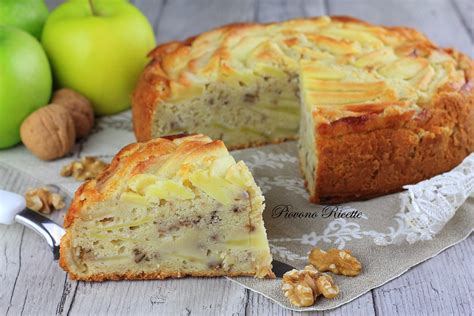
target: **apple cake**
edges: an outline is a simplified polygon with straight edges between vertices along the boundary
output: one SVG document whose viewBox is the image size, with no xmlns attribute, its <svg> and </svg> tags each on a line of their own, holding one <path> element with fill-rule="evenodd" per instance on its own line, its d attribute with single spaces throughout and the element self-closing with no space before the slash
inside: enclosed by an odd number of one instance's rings
<svg viewBox="0 0 474 316">
<path fill-rule="evenodd" d="M 209 137 L 200 135 L 161 138 L 126 146 L 113 159 L 111 165 L 95 179 L 85 182 L 76 192 L 65 219 L 66 233 L 61 240 L 60 253 L 60 265 L 73 279 L 95 281 L 126 279 L 152 279 L 175 278 L 187 276 L 237 276 L 274 277 L 271 264 L 272 259 L 262 218 L 264 199 L 249 170 L 242 161 L 236 162 L 221 140 L 212 141 Z"/>
<path fill-rule="evenodd" d="M 405 27 L 380 27 L 347 17 L 319 17 L 267 24 L 233 24 L 209 31 L 184 41 L 160 45 L 149 54 L 151 61 L 145 69 L 134 92 L 132 104 L 134 129 L 137 139 L 142 141 L 166 134 L 199 132 L 224 140 L 229 149 L 242 148 L 297 138 L 302 172 L 312 201 L 318 203 L 333 203 L 356 199 L 363 199 L 400 190 L 404 184 L 417 182 L 453 168 L 474 149 L 474 94 L 473 90 L 474 64 L 470 58 L 455 50 L 439 48 L 421 33 Z"/>
</svg>

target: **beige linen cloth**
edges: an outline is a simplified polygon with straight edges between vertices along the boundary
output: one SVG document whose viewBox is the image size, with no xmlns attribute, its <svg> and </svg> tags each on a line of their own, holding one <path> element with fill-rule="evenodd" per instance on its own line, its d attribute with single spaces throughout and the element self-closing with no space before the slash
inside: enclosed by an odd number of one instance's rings
<svg viewBox="0 0 474 316">
<path fill-rule="evenodd" d="M 250 278 L 230 278 L 234 281 L 273 300 L 288 309 L 301 310 L 325 310 L 337 307 L 348 302 L 402 274 L 410 268 L 436 255 L 445 249 L 463 240 L 472 232 L 474 224 L 474 199 L 471 195 L 474 187 L 474 153 L 453 171 L 413 186 L 408 186 L 406 191 L 362 202 L 354 202 L 328 207 L 309 203 L 299 171 L 295 141 L 287 143 L 231 152 L 236 159 L 245 161 L 265 195 L 266 203 L 264 218 L 273 257 L 297 268 L 303 268 L 307 263 L 307 254 L 313 247 L 350 249 L 363 265 L 363 272 L 355 278 L 335 276 L 335 280 L 342 292 L 335 300 L 319 298 L 314 306 L 302 309 L 291 306 L 281 292 L 281 279 L 265 280 Z M 20 174 L 31 176 L 46 184 L 55 184 L 71 196 L 80 183 L 71 178 L 64 178 L 59 175 L 61 167 L 73 160 L 85 156 L 97 156 L 108 162 L 119 149 L 135 140 L 132 130 L 130 110 L 121 114 L 100 119 L 91 135 L 76 145 L 74 152 L 68 157 L 52 162 L 41 162 L 34 157 L 22 146 L 0 152 L 0 165 L 16 168 Z M 0 189 L 9 189 L 5 183 L 0 180 Z"/>
</svg>

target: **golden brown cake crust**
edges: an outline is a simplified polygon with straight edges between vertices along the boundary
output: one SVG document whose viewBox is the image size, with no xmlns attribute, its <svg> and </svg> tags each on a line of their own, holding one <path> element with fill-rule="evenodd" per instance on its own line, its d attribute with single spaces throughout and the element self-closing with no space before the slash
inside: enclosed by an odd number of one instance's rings
<svg viewBox="0 0 474 316">
<path fill-rule="evenodd" d="M 313 203 L 336 203 L 351 200 L 367 199 L 389 193 L 400 191 L 404 185 L 418 182 L 450 170 L 460 163 L 468 155 L 474 151 L 474 95 L 470 88 L 461 93 L 447 92 L 438 95 L 431 106 L 418 113 L 408 112 L 384 120 L 376 115 L 367 115 L 353 120 L 345 119 L 334 122 L 329 126 L 319 127 L 318 149 L 320 153 L 319 167 L 316 173 L 317 179 L 316 195 L 310 197 Z"/>
<path fill-rule="evenodd" d="M 316 185 L 315 192 L 310 198 L 314 203 L 335 203 L 358 199 L 365 199 L 401 190 L 403 185 L 417 182 L 449 170 L 458 164 L 474 150 L 474 63 L 472 59 L 453 49 L 440 49 L 422 34 L 413 29 L 401 27 L 382 27 L 380 32 L 387 31 L 410 44 L 403 48 L 416 56 L 431 51 L 439 51 L 447 54 L 457 61 L 456 70 L 464 74 L 464 83 L 447 75 L 448 81 L 437 89 L 427 103 L 419 104 L 419 108 L 415 109 L 404 108 L 400 113 L 386 113 L 384 104 L 379 102 L 372 107 L 365 103 L 359 107 L 351 105 L 345 109 L 356 114 L 340 118 L 340 112 L 330 111 L 319 116 L 328 120 L 317 127 L 318 168 L 315 172 Z M 151 139 L 154 114 L 161 101 L 170 96 L 170 79 L 165 71 L 171 62 L 179 60 L 181 55 L 185 55 L 195 41 L 210 34 L 219 33 L 243 32 L 253 28 L 263 27 L 261 23 L 227 25 L 181 42 L 174 42 L 161 45 L 150 53 L 151 61 L 143 73 L 133 97 L 133 122 L 137 140 Z M 349 17 L 331 17 L 331 21 L 340 22 L 358 23 L 366 26 L 371 24 Z M 287 22 L 294 23 L 312 21 L 317 19 L 298 19 Z M 192 70 L 192 62 L 187 66 Z"/>
<path fill-rule="evenodd" d="M 84 182 L 76 191 L 73 200 L 64 220 L 64 227 L 67 228 L 72 224 L 82 208 L 90 204 L 108 200 L 114 193 L 121 184 L 123 179 L 132 175 L 140 173 L 142 168 L 146 168 L 148 164 L 152 164 L 155 158 L 175 151 L 177 147 L 173 140 L 183 137 L 204 137 L 204 135 L 175 135 L 156 139 L 143 143 L 135 143 L 128 145 L 123 148 L 115 155 L 110 164 L 97 178 Z M 191 142 L 187 143 L 184 154 L 194 151 L 197 154 L 204 152 L 216 150 L 226 147 L 221 140 L 215 140 L 203 145 L 198 142 Z M 130 166 L 136 165 L 136 161 L 142 161 L 137 167 L 130 169 Z"/>
</svg>

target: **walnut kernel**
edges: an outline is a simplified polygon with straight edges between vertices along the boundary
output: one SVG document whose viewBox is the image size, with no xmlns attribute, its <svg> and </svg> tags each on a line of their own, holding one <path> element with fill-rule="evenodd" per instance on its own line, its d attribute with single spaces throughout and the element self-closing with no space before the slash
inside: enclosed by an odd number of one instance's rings
<svg viewBox="0 0 474 316">
<path fill-rule="evenodd" d="M 291 304 L 300 307 L 304 307 L 313 305 L 317 297 L 321 294 L 327 298 L 334 298 L 339 292 L 339 288 L 334 283 L 331 277 L 326 274 L 322 274 L 312 266 L 308 265 L 302 270 L 298 270 L 294 269 L 284 274 L 282 289 L 284 291 L 284 295 L 290 300 Z"/>
<path fill-rule="evenodd" d="M 316 271 L 313 271 L 305 268 L 305 270 L 299 270 L 294 269 L 285 273 L 283 277 L 282 284 L 282 289 L 284 292 L 285 297 L 289 299 L 291 304 L 297 306 L 302 307 L 309 306 L 313 305 L 315 298 L 318 294 L 317 292 L 317 288 L 315 284 L 317 277 L 320 274 Z"/>
<path fill-rule="evenodd" d="M 76 180 L 81 181 L 92 179 L 98 176 L 108 165 L 108 164 L 101 160 L 95 157 L 84 157 L 78 161 L 74 161 L 67 165 L 62 167 L 60 174 L 65 177 L 73 176 Z"/>
<path fill-rule="evenodd" d="M 319 291 L 325 298 L 331 299 L 335 297 L 339 294 L 339 288 L 334 282 L 331 276 L 327 274 L 323 273 L 321 273 L 321 274 L 317 280 L 316 279 L 316 284 Z"/>
<path fill-rule="evenodd" d="M 28 208 L 41 213 L 50 214 L 52 211 L 64 208 L 65 207 L 64 198 L 59 194 L 51 192 L 47 187 L 42 187 L 28 190 L 25 194 L 26 203 Z"/>
<path fill-rule="evenodd" d="M 333 248 L 328 250 L 327 252 L 318 248 L 314 248 L 311 252 L 309 256 L 309 260 L 311 264 L 315 266 L 318 270 L 323 272 L 328 271 L 337 274 L 348 276 L 356 276 L 361 273 L 362 265 L 356 258 L 351 255 L 351 251 L 347 250 L 341 250 Z"/>
</svg>

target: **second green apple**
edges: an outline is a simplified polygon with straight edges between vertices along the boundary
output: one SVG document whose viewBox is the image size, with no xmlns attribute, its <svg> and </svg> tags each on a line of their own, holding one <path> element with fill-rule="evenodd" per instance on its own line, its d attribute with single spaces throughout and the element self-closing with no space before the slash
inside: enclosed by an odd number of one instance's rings
<svg viewBox="0 0 474 316">
<path fill-rule="evenodd" d="M 126 109 L 130 106 L 130 96 L 135 86 L 137 80 L 147 61 L 146 55 L 155 45 L 153 30 L 147 20 L 139 10 L 124 0 L 71 0 L 64 3 L 51 13 L 44 27 L 42 38 L 42 42 L 52 65 L 55 82 L 57 86 L 71 88 L 86 96 L 92 101 L 95 113 L 101 115 L 117 113 Z"/>
</svg>

